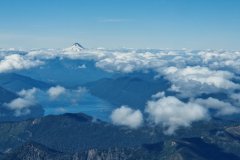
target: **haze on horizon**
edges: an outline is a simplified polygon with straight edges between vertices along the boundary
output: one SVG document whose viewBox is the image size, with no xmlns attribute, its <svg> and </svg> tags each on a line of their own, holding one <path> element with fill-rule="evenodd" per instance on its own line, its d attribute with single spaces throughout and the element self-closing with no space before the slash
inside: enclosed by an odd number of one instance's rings
<svg viewBox="0 0 240 160">
<path fill-rule="evenodd" d="M 103 1 L 93 0 L 25 0 L 21 1 L 17 0 L 0 0 L 0 48 L 9 48 L 13 47 L 20 48 L 63 48 L 68 46 L 75 42 L 79 42 L 84 46 L 91 48 L 99 47 L 114 48 L 124 47 L 137 48 L 159 48 L 163 49 L 167 48 L 176 49 L 186 48 L 195 49 L 219 49 L 240 50 L 239 45 L 240 29 L 240 12 L 239 8 L 240 4 L 239 0 L 180 0 L 154 0 L 150 1 L 144 0 L 107 0 Z"/>
</svg>

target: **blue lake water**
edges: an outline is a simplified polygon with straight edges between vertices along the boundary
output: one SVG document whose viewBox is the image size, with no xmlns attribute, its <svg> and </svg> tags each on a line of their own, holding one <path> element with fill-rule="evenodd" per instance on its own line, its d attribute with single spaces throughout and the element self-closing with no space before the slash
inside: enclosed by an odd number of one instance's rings
<svg viewBox="0 0 240 160">
<path fill-rule="evenodd" d="M 110 120 L 109 117 L 111 113 L 114 108 L 111 104 L 94 96 L 89 93 L 85 93 L 87 94 L 82 95 L 78 101 L 73 103 L 69 103 L 69 102 L 65 100 L 51 101 L 46 102 L 42 102 L 42 106 L 44 106 L 45 114 L 46 115 L 54 115 L 66 113 L 77 113 L 81 112 L 94 117 L 105 121 L 109 121 Z"/>
</svg>

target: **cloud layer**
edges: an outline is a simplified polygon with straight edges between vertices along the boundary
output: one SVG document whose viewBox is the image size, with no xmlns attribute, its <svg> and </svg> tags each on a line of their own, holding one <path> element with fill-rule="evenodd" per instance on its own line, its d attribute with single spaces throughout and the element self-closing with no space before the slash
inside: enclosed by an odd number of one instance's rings
<svg viewBox="0 0 240 160">
<path fill-rule="evenodd" d="M 32 50 L 19 54 L 14 51 L 12 55 L 8 50 L 5 57 L 5 51 L 0 52 L 0 73 L 24 69 L 30 69 L 48 63 L 49 59 L 59 58 L 60 60 L 64 58 L 78 60 L 91 60 L 95 62 L 95 66 L 105 71 L 112 72 L 131 73 L 137 71 L 141 71 L 145 72 L 150 70 L 154 72 L 156 81 L 159 77 L 163 77 L 169 81 L 172 86 L 164 92 L 170 91 L 176 92 L 175 96 L 167 96 L 163 91 L 152 96 L 146 106 L 145 111 L 152 122 L 158 125 L 162 125 L 165 129 L 165 134 L 171 134 L 180 127 L 187 127 L 196 121 L 209 119 L 212 116 L 218 116 L 229 115 L 239 113 L 240 101 L 240 51 L 210 50 L 177 50 L 129 49 L 120 49 L 116 50 L 106 49 L 88 49 L 68 51 L 67 52 L 61 49 L 41 49 L 39 50 Z M 134 110 L 126 106 L 123 106 L 113 111 L 111 118 L 114 124 L 119 125 L 128 126 L 131 128 L 138 128 L 143 122 L 143 114 L 138 110 Z M 67 93 L 61 85 L 48 89 L 48 94 L 53 99 Z M 225 95 L 224 99 L 217 98 L 211 95 L 220 93 Z M 19 100 L 18 104 L 23 104 L 28 105 L 25 101 Z M 87 67 L 83 65 L 78 67 L 83 69 Z M 210 95 L 207 97 L 203 98 L 202 95 Z M 12 102 L 13 107 L 16 102 Z M 187 99 L 185 102 L 181 99 Z"/>
<path fill-rule="evenodd" d="M 38 66 L 43 64 L 43 62 L 39 60 L 28 59 L 26 56 L 24 56 L 17 54 L 11 54 L 13 55 L 8 55 L 3 58 L 0 62 L 0 73 L 6 72 L 14 70 L 18 70 L 27 69 Z"/>
<path fill-rule="evenodd" d="M 190 97 L 195 95 L 199 95 L 203 93 L 210 93 L 217 92 L 221 91 L 226 92 L 232 91 L 240 88 L 240 85 L 235 83 L 232 81 L 230 81 L 234 78 L 234 74 L 228 71 L 224 71 L 218 70 L 219 71 L 210 70 L 209 68 L 205 67 L 196 66 L 192 67 L 188 66 L 184 68 L 170 67 L 164 69 L 163 74 L 165 74 L 167 78 L 168 79 L 172 82 L 172 86 L 171 90 L 179 92 L 183 95 L 187 97 Z"/>
<path fill-rule="evenodd" d="M 26 59 L 37 59 L 40 61 L 44 61 L 44 60 L 58 57 L 71 59 L 94 60 L 97 67 L 110 72 L 115 72 L 130 73 L 136 71 L 144 71 L 151 70 L 157 72 L 156 77 L 163 76 L 172 83 L 172 90 L 176 91 L 187 97 L 191 95 L 197 96 L 203 93 L 226 92 L 230 93 L 234 90 L 240 88 L 240 85 L 235 80 L 239 81 L 240 67 L 240 51 L 206 50 L 199 51 L 189 50 L 150 50 L 152 49 L 145 50 L 123 49 L 119 50 L 97 49 L 84 49 L 80 51 L 70 51 L 66 52 L 63 50 L 46 49 L 44 50 L 31 50 L 25 55 Z"/>
</svg>

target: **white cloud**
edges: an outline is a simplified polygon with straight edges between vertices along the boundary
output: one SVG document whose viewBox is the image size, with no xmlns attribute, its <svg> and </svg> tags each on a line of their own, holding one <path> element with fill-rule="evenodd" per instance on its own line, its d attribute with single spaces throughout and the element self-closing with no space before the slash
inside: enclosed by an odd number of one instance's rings
<svg viewBox="0 0 240 160">
<path fill-rule="evenodd" d="M 28 98 L 29 99 L 34 99 L 34 95 L 35 95 L 38 89 L 37 88 L 34 88 L 26 90 L 24 89 L 19 92 L 18 93 L 19 96 Z"/>
<path fill-rule="evenodd" d="M 79 65 L 78 68 L 79 69 L 86 69 L 87 68 L 85 64 L 81 64 L 83 65 Z"/>
<path fill-rule="evenodd" d="M 173 96 L 165 96 L 164 92 L 159 92 L 152 96 L 152 100 L 148 101 L 145 111 L 149 116 L 150 122 L 154 122 L 155 124 L 159 124 L 163 126 L 165 134 L 172 134 L 180 127 L 189 127 L 192 122 L 197 121 L 203 120 L 211 118 L 212 115 L 217 116 L 222 116 L 235 114 L 240 113 L 240 108 L 233 106 L 231 103 L 222 101 L 211 97 L 204 99 L 199 98 L 195 99 L 191 98 L 190 102 L 184 102 Z M 238 98 L 238 95 L 234 94 L 234 98 Z"/>
<path fill-rule="evenodd" d="M 65 92 L 66 94 L 66 89 L 64 87 L 60 86 L 57 86 L 49 88 L 49 90 L 47 92 L 51 99 L 55 99 L 59 97 L 59 96 L 64 94 Z"/>
<path fill-rule="evenodd" d="M 198 95 L 202 93 L 209 93 L 222 91 L 226 91 L 228 92 L 232 90 L 240 88 L 240 85 L 235 83 L 230 80 L 234 78 L 234 74 L 231 73 L 227 71 L 216 70 L 210 70 L 209 68 L 205 67 L 196 66 L 192 67 L 188 66 L 184 68 L 170 67 L 166 68 L 163 72 L 166 76 L 166 78 L 172 82 L 172 86 L 171 89 L 178 92 L 181 92 L 183 96 L 190 97 Z"/>
<path fill-rule="evenodd" d="M 217 99 L 210 97 L 207 99 L 198 99 L 194 100 L 194 102 L 207 108 L 216 111 L 216 116 L 231 115 L 233 114 L 240 113 L 240 108 L 238 108 L 234 106 L 229 103 L 221 101 Z"/>
<path fill-rule="evenodd" d="M 165 92 L 159 92 L 151 96 L 153 100 L 154 99 L 158 99 L 161 98 L 165 96 Z"/>
<path fill-rule="evenodd" d="M 39 50 L 32 50 L 25 56 L 33 58 L 46 59 L 60 57 L 64 58 L 77 59 L 89 59 L 96 60 L 96 66 L 109 71 L 132 72 L 138 70 L 147 69 L 160 70 L 172 66 L 179 68 L 184 68 L 187 66 L 197 66 L 206 67 L 212 70 L 221 70 L 223 69 L 229 71 L 229 72 L 240 73 L 239 69 L 240 67 L 240 51 L 206 50 L 199 51 L 185 50 L 152 50 L 148 49 L 144 50 L 126 49 L 108 50 L 110 49 L 85 49 L 80 52 L 66 52 L 60 49 L 41 49 Z"/>
<path fill-rule="evenodd" d="M 232 99 L 238 102 L 239 104 L 240 102 L 240 93 L 235 93 L 230 96 L 231 98 Z"/>
<path fill-rule="evenodd" d="M 167 97 L 163 97 L 155 101 L 149 101 L 147 104 L 145 111 L 149 114 L 150 118 L 150 120 L 154 122 L 155 124 L 159 124 L 163 126 L 165 130 L 164 131 L 165 134 L 172 134 L 180 127 L 188 127 L 190 126 L 192 122 L 207 119 L 208 117 L 208 113 L 206 109 L 200 105 L 199 105 L 195 103 L 188 102 L 190 103 L 185 103 L 181 101 L 175 97 L 171 96 Z"/>
<path fill-rule="evenodd" d="M 15 110 L 15 109 L 20 110 L 28 107 L 33 105 L 35 103 L 31 101 L 31 100 L 23 98 L 17 98 L 11 101 L 11 102 L 6 104 L 6 107 L 7 105 L 10 109 Z"/>
<path fill-rule="evenodd" d="M 134 110 L 126 106 L 122 106 L 122 107 L 116 109 L 112 112 L 111 117 L 113 124 L 118 125 L 128 126 L 129 127 L 134 129 L 137 128 L 142 125 L 143 121 L 143 117 L 141 111 L 139 110 Z"/>
<path fill-rule="evenodd" d="M 55 49 L 36 49 L 38 50 L 33 50 L 29 51 L 26 55 L 26 57 L 41 59 L 52 59 L 57 57 L 61 54 L 61 50 Z"/>
<path fill-rule="evenodd" d="M 15 114 L 15 116 L 20 116 L 25 115 L 30 113 L 30 107 L 34 106 L 36 104 L 35 95 L 35 94 L 37 90 L 36 88 L 32 88 L 34 89 L 24 90 L 23 90 L 18 93 L 19 97 L 15 99 L 8 103 L 6 103 L 3 105 L 9 108 L 9 109 L 14 110 Z"/>
<path fill-rule="evenodd" d="M 0 73 L 7 72 L 14 70 L 28 69 L 34 67 L 38 66 L 43 64 L 43 62 L 39 60 L 35 60 L 29 59 L 24 56 L 17 54 L 10 54 L 12 55 L 8 55 L 4 57 L 5 58 L 0 61 Z"/>
</svg>

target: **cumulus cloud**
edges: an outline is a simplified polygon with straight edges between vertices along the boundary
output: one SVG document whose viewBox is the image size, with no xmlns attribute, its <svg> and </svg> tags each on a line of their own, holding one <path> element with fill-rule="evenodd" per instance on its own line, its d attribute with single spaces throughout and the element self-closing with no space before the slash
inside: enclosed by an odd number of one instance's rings
<svg viewBox="0 0 240 160">
<path fill-rule="evenodd" d="M 27 58 L 26 57 L 19 54 L 10 54 L 12 55 L 8 55 L 3 58 L 0 62 L 0 73 L 7 72 L 14 70 L 28 69 L 34 67 L 38 66 L 43 64 L 43 62 L 39 60 L 35 60 Z"/>
<path fill-rule="evenodd" d="M 156 53 L 155 55 L 151 53 L 137 53 L 134 51 L 122 52 L 118 52 L 116 51 L 110 54 L 107 54 L 96 62 L 96 66 L 105 70 L 113 72 L 116 71 L 118 72 L 129 73 L 139 70 L 143 70 L 147 69 L 151 66 L 150 64 L 151 62 L 154 63 L 154 58 L 157 58 L 158 55 Z"/>
<path fill-rule="evenodd" d="M 111 115 L 111 119 L 113 123 L 113 124 L 118 125 L 127 126 L 134 129 L 137 128 L 142 125 L 143 121 L 143 116 L 140 110 L 134 110 L 126 106 L 121 106 L 121 107 L 114 110 Z"/>
<path fill-rule="evenodd" d="M 85 64 L 81 64 L 83 65 L 79 65 L 78 68 L 79 69 L 86 69 L 87 68 Z"/>
<path fill-rule="evenodd" d="M 171 96 L 167 96 L 169 97 L 163 97 L 157 100 L 151 101 L 148 102 L 145 111 L 149 114 L 150 120 L 154 122 L 155 124 L 159 124 L 163 126 L 164 128 L 164 133 L 169 135 L 174 133 L 179 127 L 188 127 L 190 126 L 192 122 L 206 119 L 209 117 L 208 113 L 206 109 L 200 105 L 192 102 L 185 103 L 181 101 L 175 97 Z"/>
<path fill-rule="evenodd" d="M 209 93 L 223 91 L 229 91 L 240 88 L 240 85 L 235 83 L 230 80 L 234 78 L 234 74 L 231 73 L 227 71 L 223 71 L 219 70 L 218 71 L 212 70 L 206 67 L 194 66 L 195 67 L 188 66 L 184 68 L 170 67 L 166 68 L 163 72 L 166 76 L 166 78 L 170 80 L 172 84 L 171 90 L 177 91 L 183 93 L 181 94 L 187 97 L 191 97 L 195 95 L 199 95 L 202 93 Z"/>
<path fill-rule="evenodd" d="M 64 87 L 60 86 L 57 86 L 49 88 L 49 90 L 47 92 L 51 99 L 55 99 L 59 97 L 59 96 L 64 94 L 65 92 L 66 94 L 66 89 Z"/>
<path fill-rule="evenodd" d="M 187 102 L 182 101 L 176 97 L 172 96 L 165 96 L 165 92 L 158 92 L 152 96 L 152 100 L 148 101 L 146 106 L 145 111 L 149 116 L 149 120 L 155 124 L 162 125 L 164 129 L 164 133 L 170 135 L 174 133 L 179 127 L 189 127 L 193 121 L 197 121 L 210 119 L 213 116 L 224 116 L 229 115 L 236 114 L 240 113 L 240 108 L 233 105 L 229 102 L 222 101 L 215 98 L 209 97 L 205 99 L 199 98 L 196 99 L 192 98 Z M 240 95 L 236 94 L 232 94 L 232 98 L 238 99 Z"/>
<path fill-rule="evenodd" d="M 24 90 L 23 90 L 18 93 L 19 97 L 15 99 L 8 103 L 6 103 L 3 105 L 9 108 L 9 109 L 14 110 L 15 114 L 15 116 L 20 116 L 28 114 L 30 114 L 30 107 L 34 106 L 36 103 L 35 94 L 37 90 L 36 88 L 32 88 L 34 89 Z"/>
<path fill-rule="evenodd" d="M 165 92 L 159 92 L 151 96 L 153 100 L 154 99 L 158 99 L 161 98 L 165 96 Z"/>
<path fill-rule="evenodd" d="M 210 97 L 207 99 L 196 99 L 194 102 L 216 112 L 215 115 L 218 116 L 230 115 L 238 113 L 240 113 L 240 108 L 238 108 L 229 103 L 221 101 L 217 99 Z"/>
<path fill-rule="evenodd" d="M 231 99 L 232 99 L 238 102 L 239 104 L 240 102 L 240 93 L 234 93 L 230 95 Z"/>
</svg>

